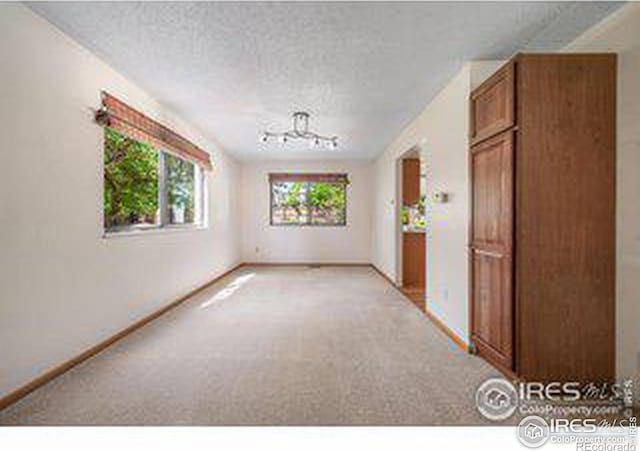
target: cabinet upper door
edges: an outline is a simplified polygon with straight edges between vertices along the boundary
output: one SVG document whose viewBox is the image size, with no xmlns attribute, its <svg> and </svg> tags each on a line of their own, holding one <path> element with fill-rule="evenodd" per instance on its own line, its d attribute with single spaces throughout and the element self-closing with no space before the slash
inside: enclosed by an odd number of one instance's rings
<svg viewBox="0 0 640 451">
<path fill-rule="evenodd" d="M 515 67 L 513 63 L 509 63 L 484 82 L 481 86 L 474 90 L 470 97 L 470 140 L 472 145 L 488 138 L 515 125 L 514 91 L 515 87 Z"/>
</svg>

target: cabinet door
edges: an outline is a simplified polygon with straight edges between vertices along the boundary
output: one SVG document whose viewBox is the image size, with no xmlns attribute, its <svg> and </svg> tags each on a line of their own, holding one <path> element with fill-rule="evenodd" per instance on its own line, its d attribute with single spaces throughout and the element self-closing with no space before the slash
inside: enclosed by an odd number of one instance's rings
<svg viewBox="0 0 640 451">
<path fill-rule="evenodd" d="M 513 162 L 514 142 L 512 132 L 506 132 L 471 148 L 472 203 L 470 264 L 471 276 L 471 319 L 472 339 L 480 355 L 486 358 L 498 366 L 509 371 L 513 370 L 514 328 L 512 249 L 513 250 L 513 197 L 514 183 Z"/>
<path fill-rule="evenodd" d="M 403 253 L 402 257 L 403 261 L 403 271 L 402 284 L 403 288 L 421 290 L 425 290 L 426 268 L 426 256 L 425 233 L 421 232 L 403 232 L 402 236 L 403 248 Z"/>
<path fill-rule="evenodd" d="M 404 159 L 402 162 L 402 189 L 403 205 L 410 206 L 418 204 L 420 200 L 420 159 Z"/>
<path fill-rule="evenodd" d="M 472 257 L 472 284 L 473 310 L 472 339 L 480 355 L 500 367 L 509 371 L 513 370 L 513 311 L 511 275 L 511 258 L 507 255 L 473 249 Z"/>
<path fill-rule="evenodd" d="M 470 143 L 475 144 L 507 129 L 515 124 L 514 92 L 515 88 L 514 63 L 509 63 L 497 72 L 473 92 L 470 97 Z"/>
</svg>

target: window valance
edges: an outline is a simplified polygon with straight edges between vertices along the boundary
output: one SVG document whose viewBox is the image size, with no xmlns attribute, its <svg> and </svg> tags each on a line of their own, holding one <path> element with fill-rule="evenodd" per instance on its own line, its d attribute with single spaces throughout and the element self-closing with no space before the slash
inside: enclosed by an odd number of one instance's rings
<svg viewBox="0 0 640 451">
<path fill-rule="evenodd" d="M 269 183 L 297 182 L 304 183 L 340 183 L 347 184 L 349 183 L 348 174 L 340 173 L 269 173 Z"/>
<path fill-rule="evenodd" d="M 135 140 L 145 142 L 174 154 L 181 158 L 195 163 L 208 170 L 212 168 L 209 154 L 185 138 L 133 108 L 110 94 L 102 91 L 102 105 L 95 115 L 95 119 L 98 124 L 112 129 Z"/>
</svg>

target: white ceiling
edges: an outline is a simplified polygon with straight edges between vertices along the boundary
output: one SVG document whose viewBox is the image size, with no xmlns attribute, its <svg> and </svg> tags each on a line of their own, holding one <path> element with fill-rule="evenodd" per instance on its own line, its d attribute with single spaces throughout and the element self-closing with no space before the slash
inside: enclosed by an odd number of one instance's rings
<svg viewBox="0 0 640 451">
<path fill-rule="evenodd" d="M 617 3 L 366 3 L 169 3 L 32 3 L 30 7 L 199 128 L 223 146 L 230 153 L 242 159 L 269 158 L 371 158 L 383 151 L 391 141 L 426 105 L 463 62 L 476 59 L 503 59 L 520 50 L 555 50 L 619 7 Z M 311 129 L 322 134 L 340 136 L 339 151 L 310 150 L 308 145 L 262 144 L 258 139 L 262 130 L 283 130 L 291 127 L 290 114 L 298 109 L 311 112 Z"/>
</svg>

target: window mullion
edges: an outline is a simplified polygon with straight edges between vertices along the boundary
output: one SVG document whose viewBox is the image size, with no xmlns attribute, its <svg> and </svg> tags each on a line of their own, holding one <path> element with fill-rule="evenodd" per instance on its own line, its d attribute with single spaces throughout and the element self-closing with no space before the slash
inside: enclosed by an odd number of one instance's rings
<svg viewBox="0 0 640 451">
<path fill-rule="evenodd" d="M 312 215 L 311 204 L 309 195 L 310 191 L 310 185 L 311 185 L 308 181 L 306 184 L 305 196 L 305 200 L 307 209 L 307 216 L 306 225 L 310 225 L 312 224 L 312 220 L 311 219 Z"/>
<path fill-rule="evenodd" d="M 204 172 L 199 165 L 194 165 L 194 169 L 195 173 L 194 176 L 198 180 L 197 186 L 194 186 L 194 194 L 198 210 L 197 215 L 194 219 L 194 222 L 201 226 L 205 225 L 204 224 L 205 214 L 205 183 Z"/>
<path fill-rule="evenodd" d="M 165 227 L 168 223 L 168 207 L 167 203 L 166 180 L 166 173 L 165 152 L 159 152 L 160 156 L 159 161 L 158 175 L 159 191 L 160 221 L 160 227 Z"/>
</svg>

